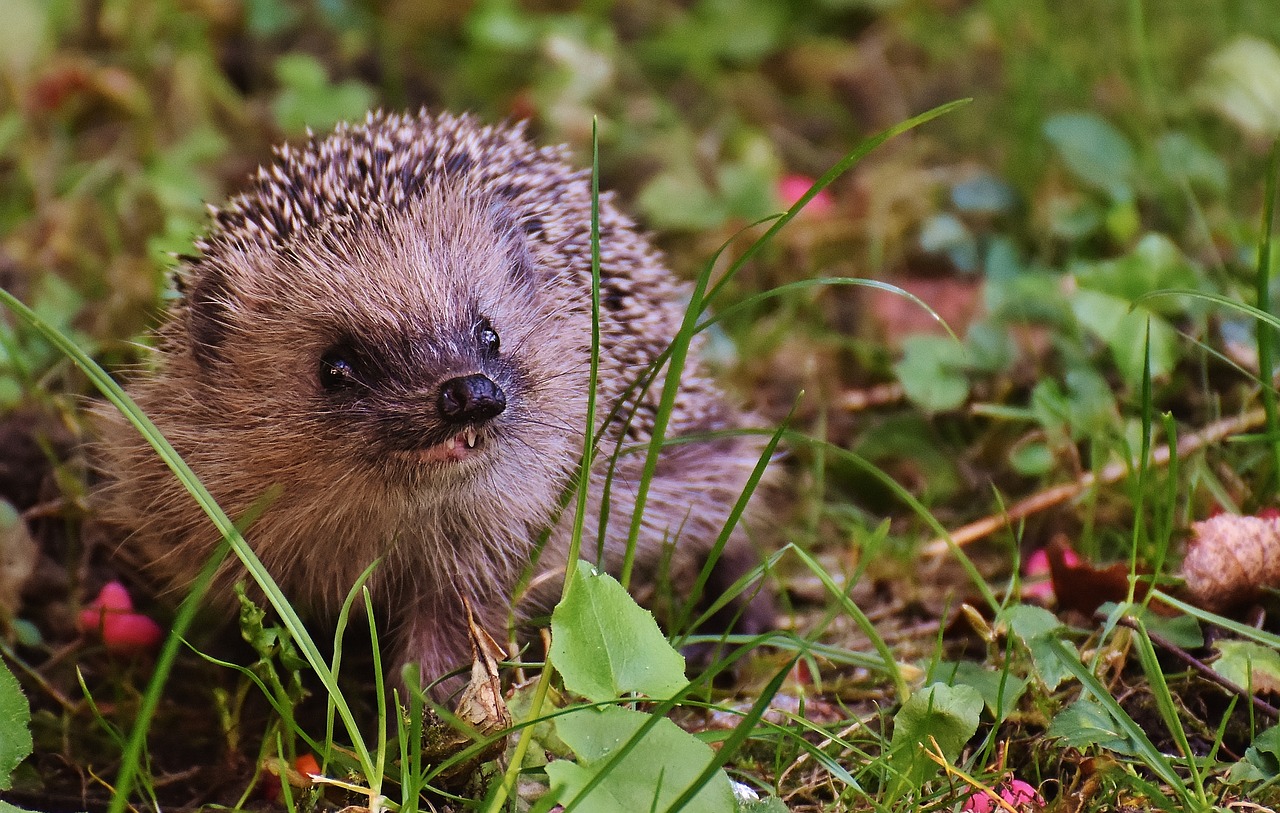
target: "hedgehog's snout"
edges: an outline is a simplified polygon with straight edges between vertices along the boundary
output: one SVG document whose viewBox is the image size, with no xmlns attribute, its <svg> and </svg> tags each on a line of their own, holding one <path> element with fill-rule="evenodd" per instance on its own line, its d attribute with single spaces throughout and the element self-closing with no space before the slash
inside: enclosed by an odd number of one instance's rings
<svg viewBox="0 0 1280 813">
<path fill-rule="evenodd" d="M 443 420 L 454 425 L 479 424 L 489 420 L 502 413 L 506 407 L 506 395 L 499 385 L 483 374 L 474 374 L 449 379 L 440 386 L 438 400 L 439 413 Z"/>
</svg>

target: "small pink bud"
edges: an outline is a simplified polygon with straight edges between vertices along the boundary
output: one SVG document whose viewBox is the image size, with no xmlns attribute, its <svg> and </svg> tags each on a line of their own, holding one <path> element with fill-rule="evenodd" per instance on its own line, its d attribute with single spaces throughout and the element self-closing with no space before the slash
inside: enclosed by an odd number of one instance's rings
<svg viewBox="0 0 1280 813">
<path fill-rule="evenodd" d="M 117 655 L 131 655 L 153 650 L 164 637 L 164 632 L 156 622 L 144 615 L 133 612 L 133 603 L 126 587 L 119 582 L 114 581 L 105 584 L 98 596 L 80 612 L 77 620 L 81 633 L 100 634 L 108 652 Z"/>
<path fill-rule="evenodd" d="M 1037 810 L 1044 806 L 1045 802 L 1034 786 L 1020 779 L 1010 779 L 1007 784 L 1000 789 L 1000 796 L 1011 805 L 1024 809 L 1022 806 L 1034 805 L 1030 809 Z"/>
<path fill-rule="evenodd" d="M 809 190 L 813 185 L 814 179 L 798 174 L 789 174 L 782 177 L 779 181 L 777 191 L 778 196 L 786 207 L 790 207 L 799 201 Z M 822 215 L 828 213 L 834 208 L 835 202 L 828 189 L 825 188 L 819 192 L 805 205 L 804 213 L 812 215 Z"/>
<path fill-rule="evenodd" d="M 977 791 L 969 796 L 964 803 L 962 807 L 963 813 L 992 813 L 996 810 L 997 804 L 995 800 L 984 791 Z"/>
<path fill-rule="evenodd" d="M 1044 800 L 1033 786 L 1023 780 L 1011 779 L 995 787 L 1002 800 L 1019 811 L 1026 813 L 1034 813 L 1041 810 L 1045 804 Z M 968 796 L 961 808 L 964 813 L 993 813 L 1003 809 L 990 794 L 982 789 Z"/>
<path fill-rule="evenodd" d="M 154 650 L 164 637 L 164 632 L 158 624 L 147 616 L 136 613 L 108 615 L 103 620 L 102 635 L 105 646 L 109 653 L 120 655 L 134 655 Z"/>
<path fill-rule="evenodd" d="M 97 597 L 90 603 L 88 607 L 101 608 L 109 612 L 129 612 L 133 610 L 133 603 L 126 587 L 120 581 L 112 581 L 105 584 Z"/>
</svg>

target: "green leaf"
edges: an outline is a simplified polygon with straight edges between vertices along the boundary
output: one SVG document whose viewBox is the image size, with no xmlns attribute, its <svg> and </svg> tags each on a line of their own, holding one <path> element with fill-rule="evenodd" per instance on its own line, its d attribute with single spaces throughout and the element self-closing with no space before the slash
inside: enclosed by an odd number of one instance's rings
<svg viewBox="0 0 1280 813">
<path fill-rule="evenodd" d="M 244 13 L 248 29 L 258 36 L 267 37 L 277 34 L 296 22 L 301 15 L 300 9 L 294 7 L 283 0 L 244 0 Z"/>
<path fill-rule="evenodd" d="M 1053 453 L 1049 446 L 1042 442 L 1028 442 L 1013 448 L 1009 455 L 1010 464 L 1016 472 L 1025 476 L 1040 476 L 1048 473 L 1053 469 L 1055 462 Z"/>
<path fill-rule="evenodd" d="M 1096 746 L 1125 755 L 1138 756 L 1139 752 L 1124 731 L 1101 705 L 1089 698 L 1081 698 L 1054 717 L 1046 733 L 1047 737 L 1062 740 L 1066 746 L 1081 748 Z"/>
<path fill-rule="evenodd" d="M 923 752 L 935 742 L 945 758 L 950 761 L 957 759 L 964 746 L 977 730 L 984 700 L 974 687 L 934 684 L 914 693 L 895 715 L 890 760 L 897 772 L 904 787 L 916 787 L 942 769 Z M 901 795 L 901 788 L 893 795 Z"/>
<path fill-rule="evenodd" d="M 1073 175 L 1084 184 L 1104 192 L 1114 201 L 1127 201 L 1133 198 L 1132 181 L 1136 172 L 1136 157 L 1131 143 L 1119 130 L 1097 114 L 1085 112 L 1060 114 L 1052 117 L 1044 124 L 1043 131 Z"/>
<path fill-rule="evenodd" d="M 476 4 L 475 8 L 467 17 L 467 33 L 475 46 L 505 52 L 516 53 L 527 52 L 536 46 L 543 30 L 543 26 L 537 15 L 527 13 L 512 0 L 485 0 Z"/>
<path fill-rule="evenodd" d="M 1078 286 L 1104 292 L 1132 303 L 1153 291 L 1172 288 L 1194 289 L 1200 286 L 1200 275 L 1186 256 L 1168 236 L 1154 232 L 1143 235 L 1130 252 L 1116 259 L 1072 265 L 1072 274 Z M 1149 310 L 1166 315 L 1185 313 L 1189 308 L 1184 301 L 1167 300 L 1153 302 L 1143 301 L 1143 306 Z"/>
<path fill-rule="evenodd" d="M 969 382 L 965 372 L 967 352 L 964 346 L 946 337 L 918 335 L 907 337 L 903 342 L 903 358 L 893 366 L 908 398 L 926 410 L 936 412 L 954 409 L 964 404 L 969 394 Z"/>
<path fill-rule="evenodd" d="M 1221 193 L 1226 192 L 1229 181 L 1228 171 L 1225 162 L 1217 155 L 1185 133 L 1175 131 L 1163 134 L 1155 145 L 1162 172 L 1170 179 L 1188 184 L 1196 188 Z"/>
<path fill-rule="evenodd" d="M 739 802 L 737 813 L 788 813 L 789 809 L 781 799 L 775 796 L 769 796 L 755 801 Z"/>
<path fill-rule="evenodd" d="M 714 753 L 710 747 L 665 718 L 660 718 L 587 794 L 575 809 L 595 813 L 634 813 L 638 811 L 665 811 L 714 759 Z M 578 796 L 610 760 L 653 717 L 644 713 L 612 706 L 599 709 L 583 708 L 558 718 L 556 724 L 557 733 L 579 758 L 577 764 L 561 760 L 546 765 L 552 791 L 561 804 L 567 805 Z M 731 813 L 735 806 L 729 779 L 720 769 L 682 809 L 687 813 Z"/>
<path fill-rule="evenodd" d="M 309 127 L 315 130 L 329 129 L 340 121 L 361 119 L 374 104 L 375 96 L 371 88 L 355 79 L 334 84 L 330 83 L 325 68 L 316 58 L 306 54 L 290 53 L 282 56 L 275 62 L 275 74 L 283 89 L 272 102 L 272 111 L 278 125 L 287 132 L 300 132 Z"/>
<path fill-rule="evenodd" d="M 1251 746 L 1246 750 L 1243 759 L 1233 765 L 1227 774 L 1226 781 L 1232 784 L 1247 782 L 1274 780 L 1280 776 L 1280 726 L 1274 726 L 1257 736 Z"/>
<path fill-rule="evenodd" d="M 770 0 L 700 0 L 695 11 L 701 36 L 700 44 L 725 60 L 744 63 L 760 60 L 778 48 L 789 21 L 787 5 Z"/>
<path fill-rule="evenodd" d="M 8 789 L 11 785 L 11 773 L 32 751 L 32 739 L 29 727 L 30 719 L 30 706 L 16 679 L 4 663 L 0 660 L 0 789 Z"/>
<path fill-rule="evenodd" d="M 986 707 L 996 719 L 997 723 L 1002 721 L 1011 713 L 1029 682 L 1024 678 L 999 670 L 987 668 L 980 664 L 970 661 L 938 663 L 933 672 L 935 682 L 950 686 L 970 686 L 980 694 Z"/>
<path fill-rule="evenodd" d="M 1280 653 L 1269 647 L 1246 641 L 1218 640 L 1213 645 L 1222 655 L 1211 665 L 1215 672 L 1237 686 L 1257 694 L 1264 693 L 1273 694 L 1280 690 Z"/>
<path fill-rule="evenodd" d="M 1148 320 L 1150 320 L 1150 356 L 1151 374 L 1153 378 L 1165 376 L 1174 368 L 1178 354 L 1178 334 L 1171 324 L 1144 308 L 1134 309 L 1128 301 L 1095 290 L 1079 289 L 1072 298 L 1072 307 L 1078 322 L 1106 344 L 1118 369 L 1136 390 L 1140 385 L 1147 356 L 1145 350 Z"/>
<path fill-rule="evenodd" d="M 1198 649 L 1204 645 L 1204 637 L 1198 620 L 1190 615 L 1182 614 L 1170 617 L 1154 612 L 1149 608 L 1137 605 L 1129 605 L 1126 610 L 1126 614 L 1138 617 L 1149 632 L 1160 636 L 1166 641 L 1187 649 Z M 1101 616 L 1110 617 L 1118 605 L 1114 602 L 1106 602 L 1098 608 L 1097 613 Z"/>
<path fill-rule="evenodd" d="M 638 606 L 614 578 L 598 571 L 587 562 L 579 561 L 571 577 L 572 581 L 567 597 L 555 609 L 552 616 L 552 642 L 550 656 L 564 680 L 566 688 L 593 701 L 603 702 L 634 692 L 657 698 L 671 697 L 686 686 L 684 658 L 673 649 L 659 628 L 652 614 Z"/>
<path fill-rule="evenodd" d="M 724 202 L 718 199 L 693 170 L 683 171 L 672 169 L 661 173 L 646 184 L 637 197 L 636 205 L 645 215 L 647 220 L 653 227 L 666 230 L 701 230 L 715 228 L 722 224 L 728 215 Z"/>
<path fill-rule="evenodd" d="M 1051 690 L 1055 689 L 1061 682 L 1072 674 L 1048 642 L 1066 627 L 1048 610 L 1027 605 L 1014 605 L 999 615 L 996 624 L 1007 626 L 1009 630 L 1027 649 L 1031 656 L 1037 677 Z M 1070 646 L 1064 642 L 1064 647 Z"/>
</svg>

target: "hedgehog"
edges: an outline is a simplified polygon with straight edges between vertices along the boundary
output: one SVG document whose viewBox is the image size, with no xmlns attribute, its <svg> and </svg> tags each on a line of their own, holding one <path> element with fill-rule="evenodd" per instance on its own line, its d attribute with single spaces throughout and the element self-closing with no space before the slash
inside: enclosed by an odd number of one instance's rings
<svg viewBox="0 0 1280 813">
<path fill-rule="evenodd" d="M 591 175 L 571 164 L 566 147 L 536 147 L 521 124 L 484 125 L 470 115 L 377 113 L 299 146 L 281 146 L 242 192 L 211 212 L 211 223 L 174 273 L 176 293 L 156 334 L 152 361 L 126 388 L 231 517 L 255 516 L 244 535 L 291 603 L 313 615 L 332 616 L 367 566 L 380 559 L 368 584 L 395 663 L 418 665 L 424 678 L 436 679 L 470 662 L 465 604 L 488 632 L 546 611 L 567 561 L 573 509 L 565 507 L 582 463 L 592 348 Z M 607 192 L 598 196 L 600 256 L 597 431 L 601 450 L 590 476 L 584 555 L 616 573 L 622 564 L 644 456 L 654 425 L 663 381 L 636 386 L 668 346 L 683 319 L 685 290 L 650 242 Z M 634 556 L 634 586 L 642 599 L 662 581 L 687 591 L 709 563 L 708 594 L 738 581 L 758 559 L 743 529 L 737 527 L 713 564 L 707 559 L 763 451 L 759 433 L 732 432 L 752 424 L 696 362 L 683 370 L 667 436 L 649 492 Z M 105 474 L 98 511 L 125 555 L 159 591 L 181 596 L 221 541 L 216 529 L 144 440 L 115 411 L 102 411 L 98 461 Z M 744 633 L 762 630 L 771 620 L 768 597 L 740 595 L 719 615 Z M 206 601 L 230 611 L 243 566 L 229 560 L 215 577 Z"/>
</svg>

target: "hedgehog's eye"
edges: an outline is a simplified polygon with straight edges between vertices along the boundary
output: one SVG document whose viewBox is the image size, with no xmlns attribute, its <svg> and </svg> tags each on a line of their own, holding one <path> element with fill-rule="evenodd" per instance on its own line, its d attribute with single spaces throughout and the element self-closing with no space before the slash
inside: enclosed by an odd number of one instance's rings
<svg viewBox="0 0 1280 813">
<path fill-rule="evenodd" d="M 351 359 L 349 351 L 342 347 L 333 347 L 321 356 L 318 374 L 320 384 L 326 391 L 335 392 L 349 389 L 359 383 L 356 377 L 354 365 Z"/>
<path fill-rule="evenodd" d="M 497 333 L 487 319 L 481 319 L 475 329 L 475 335 L 483 354 L 489 358 L 496 356 L 500 347 L 500 339 Z"/>
</svg>

